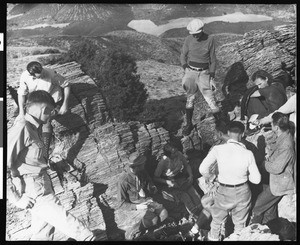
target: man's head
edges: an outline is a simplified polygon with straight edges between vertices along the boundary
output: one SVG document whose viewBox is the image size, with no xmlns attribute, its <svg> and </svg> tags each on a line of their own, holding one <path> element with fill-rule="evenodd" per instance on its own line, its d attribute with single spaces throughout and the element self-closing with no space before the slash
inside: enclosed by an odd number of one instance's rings
<svg viewBox="0 0 300 245">
<path fill-rule="evenodd" d="M 253 82 L 260 88 L 263 88 L 269 85 L 273 82 L 273 76 L 267 72 L 263 70 L 259 70 L 254 73 L 253 72 L 252 78 L 251 76 Z"/>
<path fill-rule="evenodd" d="M 228 131 L 228 127 L 226 122 L 222 120 L 218 120 L 217 122 L 216 120 L 215 126 L 216 132 L 215 130 L 216 135 L 218 138 L 219 139 L 223 141 L 227 141 L 229 138 L 228 133 L 227 135 Z"/>
<path fill-rule="evenodd" d="M 26 106 L 26 112 L 34 117 L 41 123 L 46 123 L 49 119 L 54 113 L 55 106 L 55 102 L 51 95 L 47 92 L 42 90 L 38 90 L 29 94 L 27 99 Z"/>
<path fill-rule="evenodd" d="M 288 116 L 280 112 L 275 112 L 272 116 L 272 121 L 271 126 L 272 124 L 272 129 L 275 133 L 280 134 L 282 132 L 284 132 L 290 129 L 290 125 L 289 121 Z"/>
<path fill-rule="evenodd" d="M 27 66 L 27 70 L 30 74 L 30 75 L 35 77 L 38 78 L 40 77 L 43 69 L 42 65 L 38 62 L 36 61 L 32 61 L 34 62 L 30 62 Z"/>
<path fill-rule="evenodd" d="M 187 25 L 187 29 L 191 35 L 194 35 L 192 36 L 198 39 L 201 36 L 203 32 L 203 28 L 204 24 L 200 19 L 194 19 Z"/>
<path fill-rule="evenodd" d="M 134 152 L 130 154 L 129 159 L 129 166 L 132 172 L 135 174 L 143 170 L 146 161 L 146 157 L 142 155 L 141 156 L 138 152 Z"/>
<path fill-rule="evenodd" d="M 243 133 L 244 133 L 245 127 L 243 123 L 238 121 L 231 121 L 228 125 L 228 136 L 232 139 L 239 141 L 241 141 Z"/>
<path fill-rule="evenodd" d="M 170 158 L 173 154 L 177 152 L 177 148 L 171 143 L 169 142 L 165 144 L 163 148 L 164 155 Z"/>
</svg>

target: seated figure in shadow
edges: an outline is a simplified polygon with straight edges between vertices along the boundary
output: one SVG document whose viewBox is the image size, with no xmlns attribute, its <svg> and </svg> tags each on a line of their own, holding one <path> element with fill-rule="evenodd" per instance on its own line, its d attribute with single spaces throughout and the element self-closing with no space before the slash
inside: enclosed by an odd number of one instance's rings
<svg viewBox="0 0 300 245">
<path fill-rule="evenodd" d="M 247 90 L 244 95 L 241 102 L 241 120 L 244 120 L 244 117 L 247 116 L 248 120 L 252 121 L 256 119 L 260 119 L 268 115 L 281 107 L 287 100 L 287 98 L 284 86 L 279 82 L 274 80 L 272 75 L 267 72 L 263 70 L 259 70 L 252 74 L 251 78 L 255 85 Z M 246 132 L 249 136 L 251 132 Z M 256 115 L 254 119 L 254 115 Z"/>
<path fill-rule="evenodd" d="M 158 164 L 156 169 L 154 173 L 154 182 L 160 184 L 164 193 L 165 192 L 170 195 L 174 198 L 176 202 L 182 202 L 187 210 L 191 218 L 197 219 L 199 214 L 202 209 L 201 198 L 193 186 L 193 176 L 191 168 L 186 159 L 180 151 L 171 143 L 167 143 L 163 148 L 164 154 L 162 158 Z"/>
<path fill-rule="evenodd" d="M 133 152 L 129 157 L 129 164 L 125 170 L 121 175 L 118 184 L 118 197 L 119 207 L 129 211 L 134 210 L 144 212 L 143 218 L 132 227 L 125 232 L 125 239 L 130 240 L 134 239 L 143 234 L 147 229 L 156 225 L 164 221 L 168 217 L 168 213 L 162 204 L 155 202 L 151 196 L 157 192 L 157 188 L 153 183 L 151 178 L 145 170 L 144 167 L 146 160 L 145 156 L 141 155 L 137 152 Z"/>
</svg>

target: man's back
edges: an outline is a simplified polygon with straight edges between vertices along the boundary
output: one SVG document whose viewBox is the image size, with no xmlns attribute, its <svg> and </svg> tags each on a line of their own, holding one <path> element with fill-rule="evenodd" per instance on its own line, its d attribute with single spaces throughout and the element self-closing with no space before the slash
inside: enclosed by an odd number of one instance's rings
<svg viewBox="0 0 300 245">
<path fill-rule="evenodd" d="M 216 161 L 218 165 L 218 172 L 219 170 L 218 180 L 222 183 L 236 185 L 245 182 L 249 179 L 253 183 L 260 183 L 260 175 L 256 165 L 253 153 L 245 148 L 243 144 L 237 141 L 233 140 L 228 140 L 226 144 L 218 145 L 213 147 L 213 149 L 209 152 L 208 156 L 204 159 L 200 166 L 200 172 L 205 171 L 206 167 L 211 165 L 211 163 Z"/>
</svg>

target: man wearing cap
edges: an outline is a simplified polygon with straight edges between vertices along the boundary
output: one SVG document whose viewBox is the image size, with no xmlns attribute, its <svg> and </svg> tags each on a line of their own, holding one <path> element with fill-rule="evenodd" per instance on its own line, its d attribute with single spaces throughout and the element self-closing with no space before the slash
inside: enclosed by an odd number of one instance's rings
<svg viewBox="0 0 300 245">
<path fill-rule="evenodd" d="M 209 172 L 210 168 L 216 161 L 218 168 L 218 179 L 219 185 L 216 192 L 213 206 L 211 208 L 212 221 L 210 231 L 208 235 L 208 239 L 214 241 L 220 240 L 220 232 L 221 224 L 226 221 L 229 212 L 231 212 L 234 225 L 234 232 L 237 232 L 244 228 L 248 217 L 251 204 L 251 191 L 247 180 L 257 185 L 261 179 L 261 175 L 256 164 L 254 156 L 251 151 L 246 149 L 245 145 L 241 143 L 242 135 L 245 129 L 244 125 L 240 122 L 236 121 L 231 121 L 228 126 L 228 134 L 229 138 L 225 144 L 218 145 L 213 147 L 200 165 L 199 170 L 202 175 L 206 177 Z"/>
<path fill-rule="evenodd" d="M 129 164 L 125 170 L 120 177 L 118 184 L 118 200 L 120 207 L 126 210 L 144 210 L 145 214 L 142 219 L 129 230 L 125 234 L 125 239 L 130 240 L 135 239 L 137 235 L 141 235 L 147 229 L 163 221 L 168 217 L 168 213 L 166 209 L 160 204 L 154 201 L 149 195 L 156 194 L 157 190 L 150 177 L 145 170 L 144 167 L 146 160 L 145 156 L 141 155 L 137 152 L 133 152 L 129 157 Z"/>
<path fill-rule="evenodd" d="M 16 101 L 19 107 L 19 114 L 16 121 L 20 118 L 24 117 L 25 113 L 24 107 L 26 100 L 28 94 L 34 91 L 39 90 L 43 90 L 51 94 L 56 104 L 56 108 L 55 113 L 62 115 L 66 114 L 68 110 L 68 106 L 70 91 L 70 84 L 64 77 L 53 70 L 48 68 L 43 68 L 41 64 L 37 61 L 33 61 L 28 63 L 25 71 L 21 74 L 19 87 L 17 91 L 18 95 L 18 101 Z M 51 121 L 52 117 L 47 123 L 43 125 L 43 139 L 46 151 L 45 152 L 45 156 L 48 160 L 48 153 L 50 145 L 53 129 L 51 125 Z"/>
<path fill-rule="evenodd" d="M 55 228 L 56 228 L 68 236 L 79 241 L 89 241 L 97 239 L 91 230 L 81 221 L 75 217 L 64 208 L 55 194 L 52 187 L 51 180 L 47 172 L 48 166 L 43 154 L 44 149 L 41 137 L 41 126 L 47 122 L 52 112 L 55 108 L 55 103 L 53 97 L 47 92 L 40 89 L 29 94 L 26 104 L 26 113 L 24 117 L 16 122 L 8 131 L 7 158 L 7 165 L 9 176 L 7 183 L 7 197 L 10 203 L 21 209 L 27 209 L 31 214 L 31 236 L 30 240 L 53 240 Z"/>
<path fill-rule="evenodd" d="M 193 112 L 195 96 L 198 90 L 199 89 L 211 109 L 212 114 L 219 112 L 219 109 L 216 103 L 213 91 L 217 88 L 214 81 L 216 66 L 215 44 L 213 37 L 203 32 L 203 27 L 204 25 L 202 21 L 198 19 L 194 19 L 188 24 L 187 29 L 191 35 L 187 36 L 184 42 L 180 58 L 181 64 L 185 72 L 185 74 L 182 80 L 182 86 L 187 93 L 186 112 L 186 125 L 183 130 L 183 135 L 189 135 L 193 128 L 192 121 Z"/>
</svg>

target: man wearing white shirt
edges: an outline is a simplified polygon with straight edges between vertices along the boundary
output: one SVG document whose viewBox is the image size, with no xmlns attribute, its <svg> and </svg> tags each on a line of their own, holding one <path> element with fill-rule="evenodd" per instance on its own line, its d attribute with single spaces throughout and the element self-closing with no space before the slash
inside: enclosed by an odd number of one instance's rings
<svg viewBox="0 0 300 245">
<path fill-rule="evenodd" d="M 251 204 L 251 191 L 248 184 L 248 180 L 257 185 L 261 179 L 261 175 L 257 167 L 253 153 L 249 150 L 247 150 L 244 144 L 240 142 L 245 128 L 241 122 L 233 121 L 228 126 L 228 133 L 229 139 L 226 144 L 214 146 L 200 165 L 199 170 L 204 177 L 208 173 L 211 165 L 217 162 L 219 172 L 218 179 L 220 185 L 216 191 L 215 202 L 211 210 L 212 218 L 211 229 L 208 235 L 208 239 L 214 241 L 219 241 L 221 224 L 226 220 L 229 212 L 231 212 L 234 225 L 234 231 L 237 232 L 244 228 L 248 217 Z"/>
</svg>

